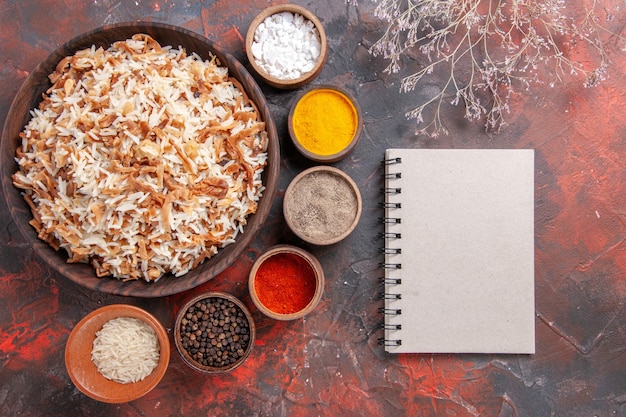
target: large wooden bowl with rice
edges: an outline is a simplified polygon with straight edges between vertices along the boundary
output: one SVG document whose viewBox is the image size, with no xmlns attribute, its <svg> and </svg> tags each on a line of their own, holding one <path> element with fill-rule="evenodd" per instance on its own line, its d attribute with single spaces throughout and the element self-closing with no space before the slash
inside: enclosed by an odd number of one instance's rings
<svg viewBox="0 0 626 417">
<path fill-rule="evenodd" d="M 2 182 L 3 192 L 13 220 L 19 230 L 35 251 L 50 267 L 72 281 L 91 289 L 118 295 L 145 297 L 160 297 L 185 291 L 208 281 L 231 265 L 249 245 L 266 220 L 271 208 L 279 174 L 280 155 L 279 144 L 274 120 L 261 90 L 247 70 L 231 55 L 221 50 L 211 41 L 203 36 L 188 30 L 167 24 L 147 22 L 133 22 L 106 26 L 81 35 L 67 42 L 52 53 L 31 72 L 19 90 L 9 110 L 2 134 L 1 155 Z M 234 242 L 219 249 L 217 253 L 183 275 L 176 277 L 169 273 L 152 283 L 142 279 L 122 280 L 108 276 L 98 277 L 93 266 L 86 263 L 67 263 L 68 255 L 62 250 L 56 250 L 48 243 L 38 238 L 37 231 L 30 225 L 33 215 L 20 190 L 14 186 L 12 176 L 19 168 L 15 160 L 16 150 L 21 141 L 20 135 L 31 116 L 29 112 L 41 102 L 42 96 L 51 86 L 49 76 L 62 59 L 93 45 L 107 48 L 116 41 L 123 41 L 138 33 L 146 34 L 163 46 L 182 47 L 189 53 L 194 52 L 204 59 L 210 59 L 210 53 L 219 60 L 220 65 L 228 68 L 229 75 L 237 80 L 247 96 L 256 106 L 260 119 L 264 122 L 267 135 L 267 164 L 262 173 L 263 190 L 255 212 L 247 217 L 242 233 L 237 234 Z"/>
</svg>

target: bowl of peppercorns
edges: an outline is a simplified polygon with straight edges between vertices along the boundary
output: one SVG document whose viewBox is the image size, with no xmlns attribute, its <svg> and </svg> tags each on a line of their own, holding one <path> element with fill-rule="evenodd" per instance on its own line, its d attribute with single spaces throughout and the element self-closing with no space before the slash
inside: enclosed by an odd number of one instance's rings
<svg viewBox="0 0 626 417">
<path fill-rule="evenodd" d="M 198 295 L 182 306 L 177 314 L 174 330 L 174 339 L 176 347 L 184 362 L 194 370 L 207 374 L 215 374 L 229 372 L 237 368 L 246 360 L 250 353 L 255 340 L 255 327 L 251 314 L 240 300 L 229 294 L 218 292 L 211 292 Z"/>
</svg>

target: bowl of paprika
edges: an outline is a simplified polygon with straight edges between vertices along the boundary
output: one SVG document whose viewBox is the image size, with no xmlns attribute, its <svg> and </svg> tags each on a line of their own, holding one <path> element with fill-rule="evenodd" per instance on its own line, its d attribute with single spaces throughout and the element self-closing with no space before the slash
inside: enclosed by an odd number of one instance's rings
<svg viewBox="0 0 626 417">
<path fill-rule="evenodd" d="M 344 158 L 354 150 L 360 139 L 363 127 L 362 118 L 362 113 L 357 101 L 345 90 L 335 86 L 321 85 L 312 88 L 300 95 L 291 108 L 288 118 L 288 130 L 293 143 L 300 153 L 309 159 L 321 163 L 334 163 Z"/>
<path fill-rule="evenodd" d="M 276 320 L 292 320 L 301 318 L 308 314 L 316 308 L 323 294 L 325 281 L 323 269 L 318 260 L 310 253 L 300 248 L 289 245 L 278 245 L 271 248 L 260 256 L 253 265 L 249 275 L 249 289 L 251 298 L 256 307 L 265 315 Z"/>
</svg>

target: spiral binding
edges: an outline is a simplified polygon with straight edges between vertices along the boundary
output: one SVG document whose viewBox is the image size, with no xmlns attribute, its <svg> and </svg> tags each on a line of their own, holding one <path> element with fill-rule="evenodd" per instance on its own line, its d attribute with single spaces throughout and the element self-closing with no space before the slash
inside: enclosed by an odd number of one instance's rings
<svg viewBox="0 0 626 417">
<path fill-rule="evenodd" d="M 378 344 L 388 347 L 394 347 L 401 346 L 403 340 L 399 339 L 389 339 L 382 337 L 378 339 Z M 402 330 L 402 325 L 400 324 L 382 323 L 380 327 L 385 330 L 393 331 Z M 401 309 L 380 308 L 379 312 L 384 315 L 401 315 L 402 313 Z"/>
<path fill-rule="evenodd" d="M 386 346 L 400 346 L 402 343 L 401 339 L 392 339 L 378 338 L 378 344 Z M 381 323 L 378 327 L 380 329 L 393 331 L 402 330 L 402 324 L 395 324 Z"/>
<path fill-rule="evenodd" d="M 387 194 L 401 194 L 401 188 L 397 187 L 385 187 L 383 191 Z"/>
<path fill-rule="evenodd" d="M 402 284 L 402 282 L 401 278 L 389 278 L 383 277 L 382 276 L 381 281 L 383 284 L 392 285 L 398 285 Z"/>
<path fill-rule="evenodd" d="M 385 210 L 385 216 L 381 218 L 381 224 L 382 222 L 387 230 L 387 225 L 398 225 L 402 223 L 401 217 L 396 215 L 391 215 L 395 209 L 402 209 L 401 202 L 389 202 L 385 197 L 385 202 L 379 205 Z M 394 286 L 401 285 L 402 281 L 401 278 L 393 278 L 385 276 L 380 279 L 385 289 L 378 295 L 385 300 L 400 300 L 403 296 L 390 290 Z M 397 255 L 402 253 L 401 248 L 397 247 L 393 247 L 392 241 L 396 239 L 401 239 L 402 235 L 398 232 L 391 232 L 386 230 L 380 235 L 386 241 L 381 253 L 385 255 Z M 381 337 L 378 342 L 385 347 L 396 347 L 402 345 L 402 340 L 398 338 L 387 338 L 387 333 L 385 337 Z M 387 270 L 398 270 L 402 269 L 401 263 L 390 261 L 391 257 L 380 264 L 381 268 Z M 402 310 L 398 308 L 389 308 L 386 306 L 378 310 L 382 315 L 397 316 L 402 314 Z M 402 193 L 401 187 L 386 186 L 381 191 L 386 195 L 397 195 Z M 385 320 L 380 327 L 386 331 L 397 331 L 402 329 L 402 325 L 389 323 Z M 401 172 L 390 172 L 385 168 L 384 181 L 400 179 L 402 178 Z M 385 159 L 383 163 L 385 167 L 396 164 L 400 164 L 403 160 L 399 157 Z"/>
<path fill-rule="evenodd" d="M 386 217 L 382 219 L 384 223 L 395 224 L 400 224 L 401 222 L 401 218 L 398 218 Z"/>
<path fill-rule="evenodd" d="M 401 248 L 392 248 L 384 247 L 381 251 L 385 254 L 401 254 Z"/>
<path fill-rule="evenodd" d="M 402 298 L 401 295 L 402 294 L 397 294 L 385 292 L 380 292 L 382 293 L 379 293 L 380 298 L 385 299 L 394 300 L 398 300 Z"/>
<path fill-rule="evenodd" d="M 402 313 L 402 309 L 386 308 L 383 307 L 379 309 L 379 311 L 380 313 L 386 315 L 401 315 Z"/>
<path fill-rule="evenodd" d="M 395 157 L 397 158 L 392 158 L 386 159 L 383 161 L 384 165 L 390 165 L 400 163 L 402 162 L 401 157 Z"/>
<path fill-rule="evenodd" d="M 394 324 L 382 323 L 378 326 L 380 329 L 391 330 L 402 330 L 402 325 L 400 324 Z"/>
<path fill-rule="evenodd" d="M 391 339 L 379 338 L 378 343 L 381 345 L 387 346 L 391 346 L 396 347 L 401 345 L 402 344 L 402 340 L 400 339 Z"/>
</svg>

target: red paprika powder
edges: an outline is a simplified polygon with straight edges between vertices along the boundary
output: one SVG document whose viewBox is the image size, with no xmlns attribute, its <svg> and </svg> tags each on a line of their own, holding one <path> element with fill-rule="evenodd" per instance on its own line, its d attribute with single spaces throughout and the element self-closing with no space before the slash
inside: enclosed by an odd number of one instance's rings
<svg viewBox="0 0 626 417">
<path fill-rule="evenodd" d="M 316 282 L 315 273 L 312 267 L 306 260 L 295 254 L 289 253 L 277 253 L 264 261 L 259 267 L 255 275 L 254 289 L 260 302 L 268 309 L 278 314 L 291 314 L 300 311 L 306 307 L 313 298 L 316 288 Z"/>
</svg>

